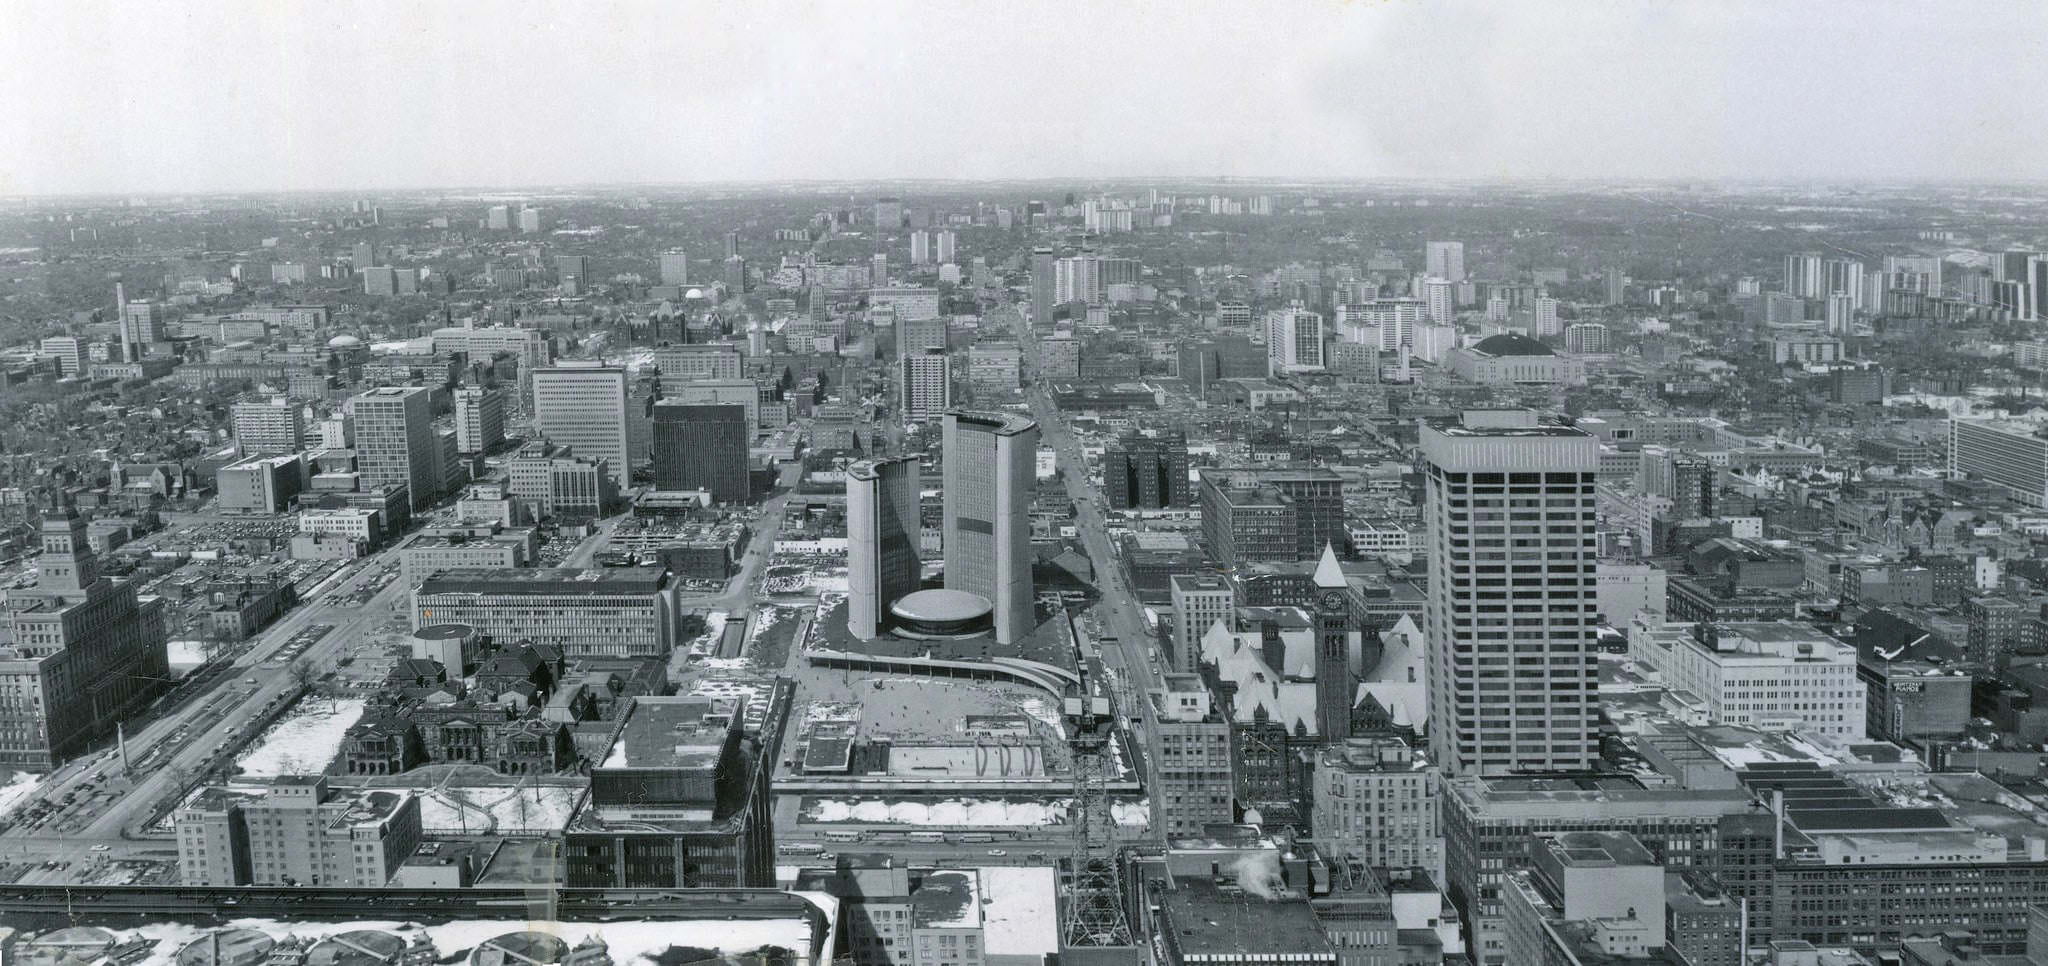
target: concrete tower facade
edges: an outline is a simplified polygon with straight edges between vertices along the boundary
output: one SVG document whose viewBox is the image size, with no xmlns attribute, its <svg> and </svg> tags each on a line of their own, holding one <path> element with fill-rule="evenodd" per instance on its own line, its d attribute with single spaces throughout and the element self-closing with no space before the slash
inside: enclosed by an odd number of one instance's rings
<svg viewBox="0 0 2048 966">
<path fill-rule="evenodd" d="M 1599 466 L 1598 440 L 1577 428 L 1542 421 L 1531 411 L 1468 411 L 1459 418 L 1424 422 L 1420 436 L 1429 482 L 1424 524 L 1428 527 L 1431 571 L 1425 617 L 1429 675 L 1431 756 L 1449 774 L 1507 775 L 1515 772 L 1588 770 L 1598 758 L 1595 656 L 1596 577 L 1594 571 L 1595 480 Z"/>
<path fill-rule="evenodd" d="M 946 413 L 943 431 L 944 486 L 943 543 L 946 559 L 945 588 L 977 593 L 993 603 L 996 640 L 1006 645 L 1029 635 L 1035 626 L 1029 510 L 1036 481 L 1035 463 L 1040 429 L 1035 421 L 1018 414 L 956 411 Z"/>
<path fill-rule="evenodd" d="M 884 616 L 895 601 L 917 589 L 921 580 L 920 537 L 920 473 L 916 457 L 893 457 L 857 462 L 847 469 L 847 513 L 849 544 L 849 579 L 848 624 L 851 634 L 863 640 L 875 637 L 884 626 Z"/>
</svg>

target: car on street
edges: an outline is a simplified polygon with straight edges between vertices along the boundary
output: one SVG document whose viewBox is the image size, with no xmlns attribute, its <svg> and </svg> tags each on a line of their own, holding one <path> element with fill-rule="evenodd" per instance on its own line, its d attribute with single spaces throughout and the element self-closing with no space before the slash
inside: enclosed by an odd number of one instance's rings
<svg viewBox="0 0 2048 966">
<path fill-rule="evenodd" d="M 1007 855 L 1007 851 L 999 848 L 989 849 L 986 854 L 992 857 L 1001 857 Z"/>
</svg>

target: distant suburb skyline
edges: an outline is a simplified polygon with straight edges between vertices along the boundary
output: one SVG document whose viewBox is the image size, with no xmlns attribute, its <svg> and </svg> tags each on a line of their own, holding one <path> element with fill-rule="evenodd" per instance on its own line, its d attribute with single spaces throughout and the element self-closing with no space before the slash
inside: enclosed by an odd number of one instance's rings
<svg viewBox="0 0 2048 966">
<path fill-rule="evenodd" d="M 2039 124 L 2038 92 L 2048 89 L 2048 26 L 2037 4 L 1902 2 L 1479 3 L 1413 0 L 869 3 L 386 2 L 9 0 L 0 5 L 0 195 L 374 189 L 610 183 L 1131 177 L 2025 181 L 2048 175 L 2048 125 Z"/>
</svg>

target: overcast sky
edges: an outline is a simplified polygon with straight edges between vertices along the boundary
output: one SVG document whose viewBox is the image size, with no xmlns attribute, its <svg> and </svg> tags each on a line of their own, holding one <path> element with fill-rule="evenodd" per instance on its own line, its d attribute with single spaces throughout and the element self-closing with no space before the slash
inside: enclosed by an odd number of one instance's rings
<svg viewBox="0 0 2048 966">
<path fill-rule="evenodd" d="M 221 0 L 0 0 L 0 195 L 807 179 L 1112 177 L 2041 179 L 2048 170 L 2048 8 L 2036 2 L 1443 2 L 1439 0 L 1075 0 L 524 2 Z"/>
</svg>

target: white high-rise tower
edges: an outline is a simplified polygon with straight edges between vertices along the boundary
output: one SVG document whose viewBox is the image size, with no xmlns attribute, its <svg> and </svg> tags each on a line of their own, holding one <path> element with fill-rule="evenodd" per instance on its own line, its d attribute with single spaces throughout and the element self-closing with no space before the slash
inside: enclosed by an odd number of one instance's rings
<svg viewBox="0 0 2048 966">
<path fill-rule="evenodd" d="M 1599 467 L 1599 441 L 1577 428 L 1542 421 L 1531 411 L 1468 411 L 1459 418 L 1424 422 L 1420 438 L 1428 474 L 1426 510 L 1431 566 L 1425 621 L 1429 674 L 1431 755 L 1447 775 L 1588 770 L 1597 760 L 1595 481 Z"/>
</svg>

